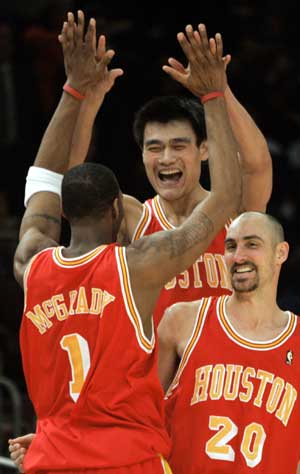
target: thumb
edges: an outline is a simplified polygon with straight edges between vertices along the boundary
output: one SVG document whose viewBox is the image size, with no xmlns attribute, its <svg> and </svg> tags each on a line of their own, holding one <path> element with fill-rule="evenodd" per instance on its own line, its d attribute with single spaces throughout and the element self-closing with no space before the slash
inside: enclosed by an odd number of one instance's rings
<svg viewBox="0 0 300 474">
<path fill-rule="evenodd" d="M 163 66 L 162 67 L 163 71 L 167 73 L 169 75 L 175 80 L 180 83 L 183 84 L 184 80 L 184 74 L 183 74 L 172 67 L 165 65 Z"/>
<path fill-rule="evenodd" d="M 224 63 L 225 69 L 226 71 L 227 67 L 231 61 L 231 56 L 232 55 L 228 54 L 226 56 L 222 58 Z"/>
<path fill-rule="evenodd" d="M 116 68 L 118 69 L 114 69 L 110 70 L 110 75 L 113 81 L 114 82 L 118 76 L 119 77 L 121 76 L 125 73 L 124 72 L 121 68 Z"/>
</svg>

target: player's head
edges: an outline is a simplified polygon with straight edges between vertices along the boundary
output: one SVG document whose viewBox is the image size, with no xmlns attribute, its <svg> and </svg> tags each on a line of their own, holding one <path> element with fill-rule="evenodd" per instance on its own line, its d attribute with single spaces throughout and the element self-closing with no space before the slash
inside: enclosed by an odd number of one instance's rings
<svg viewBox="0 0 300 474">
<path fill-rule="evenodd" d="M 225 241 L 225 260 L 231 278 L 231 282 L 234 290 L 239 293 L 249 292 L 264 288 L 269 285 L 277 286 L 281 265 L 287 260 L 289 247 L 287 243 L 284 239 L 284 232 L 282 226 L 277 219 L 268 214 L 257 212 L 245 212 L 235 219 L 229 227 Z"/>
<path fill-rule="evenodd" d="M 94 221 L 98 221 L 102 219 L 112 225 L 112 235 L 116 238 L 124 212 L 122 202 L 122 196 L 118 182 L 114 174 L 109 168 L 97 163 L 86 162 L 72 168 L 65 174 L 62 184 L 62 205 L 64 214 L 71 226 L 81 221 L 88 225 Z M 105 219 L 109 213 L 111 219 Z"/>
<path fill-rule="evenodd" d="M 200 102 L 192 98 L 181 96 L 161 96 L 148 101 L 136 114 L 133 126 L 134 137 L 143 154 L 143 159 L 148 179 L 157 193 L 169 200 L 178 199 L 182 195 L 188 193 L 198 185 L 201 171 L 201 161 L 208 158 L 206 139 L 206 132 L 203 108 Z"/>
</svg>

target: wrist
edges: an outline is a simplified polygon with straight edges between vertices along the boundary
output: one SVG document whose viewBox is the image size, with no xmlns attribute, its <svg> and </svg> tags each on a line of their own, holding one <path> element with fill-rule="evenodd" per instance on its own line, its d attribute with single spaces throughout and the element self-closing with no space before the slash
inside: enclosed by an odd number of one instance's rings
<svg viewBox="0 0 300 474">
<path fill-rule="evenodd" d="M 203 105 L 208 101 L 213 100 L 219 97 L 223 97 L 225 96 L 223 91 L 213 91 L 201 96 L 200 98 L 201 102 Z"/>
<path fill-rule="evenodd" d="M 68 81 L 64 84 L 63 89 L 64 91 L 76 99 L 80 101 L 84 100 L 85 98 L 85 96 L 80 89 L 80 87 L 78 87 L 73 83 Z"/>
</svg>

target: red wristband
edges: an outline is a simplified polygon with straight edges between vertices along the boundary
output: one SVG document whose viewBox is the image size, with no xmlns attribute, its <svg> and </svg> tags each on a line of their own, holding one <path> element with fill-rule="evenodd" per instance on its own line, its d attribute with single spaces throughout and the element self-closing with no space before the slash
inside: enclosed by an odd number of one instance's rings
<svg viewBox="0 0 300 474">
<path fill-rule="evenodd" d="M 75 89 L 71 87 L 68 83 L 65 83 L 63 87 L 63 90 L 71 95 L 78 100 L 82 101 L 83 100 L 85 99 L 85 96 L 80 93 Z"/>
<path fill-rule="evenodd" d="M 202 96 L 201 99 L 202 104 L 204 104 L 208 101 L 214 99 L 218 97 L 224 97 L 224 93 L 220 91 L 215 91 L 217 92 L 212 92 Z"/>
</svg>

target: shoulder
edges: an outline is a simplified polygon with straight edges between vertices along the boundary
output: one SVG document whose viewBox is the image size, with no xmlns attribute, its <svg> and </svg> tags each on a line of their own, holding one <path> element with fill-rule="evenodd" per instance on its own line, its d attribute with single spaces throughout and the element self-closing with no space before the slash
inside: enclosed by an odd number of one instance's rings
<svg viewBox="0 0 300 474">
<path fill-rule="evenodd" d="M 163 339 L 170 338 L 174 338 L 178 344 L 182 340 L 187 338 L 191 335 L 198 312 L 199 307 L 201 300 L 197 300 L 190 302 L 178 302 L 172 305 L 166 309 L 158 327 L 158 331 L 159 337 Z"/>
</svg>

